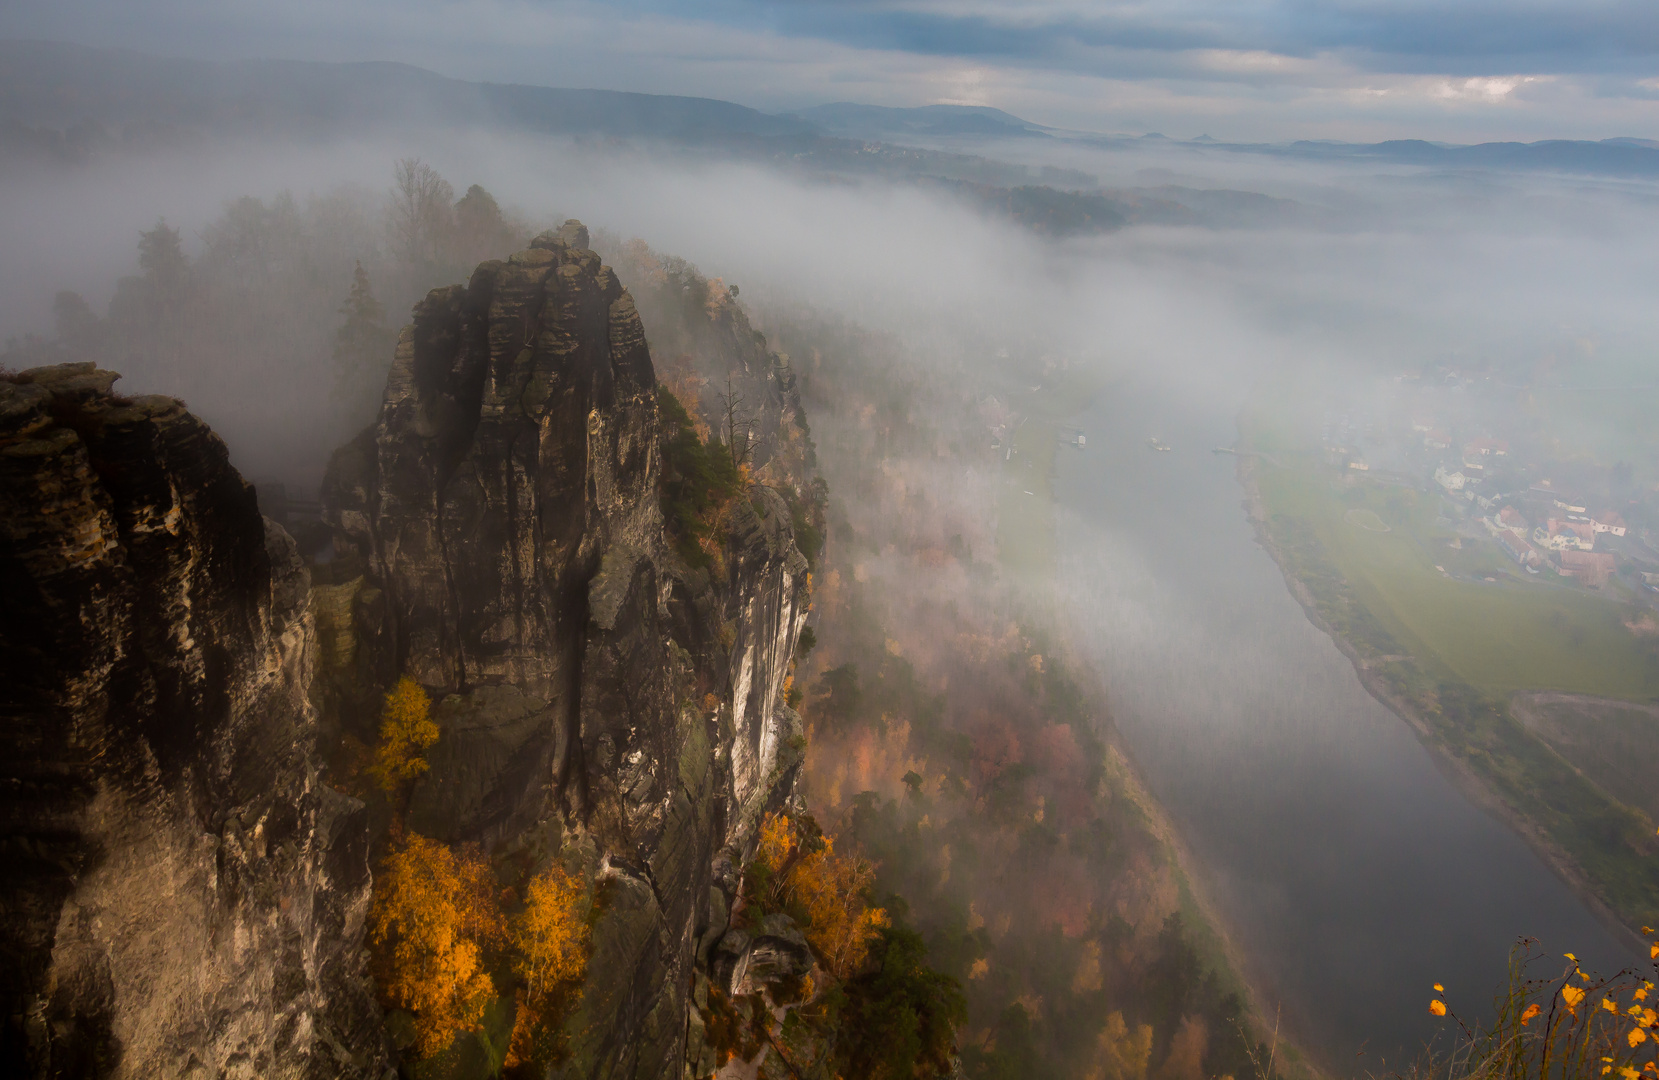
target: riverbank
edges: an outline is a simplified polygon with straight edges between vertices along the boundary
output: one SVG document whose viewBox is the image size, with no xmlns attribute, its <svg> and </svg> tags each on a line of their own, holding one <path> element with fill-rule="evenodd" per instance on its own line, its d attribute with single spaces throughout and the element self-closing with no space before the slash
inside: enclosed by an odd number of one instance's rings
<svg viewBox="0 0 1659 1080">
<path fill-rule="evenodd" d="M 1642 943 L 1634 928 L 1659 920 L 1659 885 L 1653 870 L 1654 843 L 1644 820 L 1605 794 L 1511 716 L 1506 704 L 1492 701 L 1452 679 L 1436 678 L 1379 626 L 1323 552 L 1317 538 L 1303 533 L 1290 540 L 1295 523 L 1271 515 L 1260 490 L 1258 457 L 1240 453 L 1236 472 L 1257 539 L 1273 558 L 1305 614 L 1351 662 L 1364 689 L 1406 723 L 1445 774 L 1468 799 L 1511 827 L 1617 939 L 1638 950 Z"/>
<path fill-rule="evenodd" d="M 1201 862 L 1169 813 L 1152 792 L 1126 740 L 1109 719 L 1100 727 L 1108 759 L 1103 789 L 1132 807 L 1133 831 L 1143 833 L 1173 870 L 1169 882 L 1175 892 L 1173 909 L 1182 918 L 1203 969 L 1211 973 L 1225 994 L 1235 994 L 1245 1007 L 1237 1020 L 1259 1044 L 1260 1070 L 1271 1065 L 1275 1080 L 1320 1080 L 1341 1075 L 1334 1062 L 1317 1056 L 1282 1017 L 1281 1001 L 1263 988 L 1272 985 L 1261 965 L 1239 944 L 1239 937 Z M 1055 640 L 1050 646 L 1089 688 L 1090 697 L 1105 700 L 1108 690 L 1092 662 L 1075 644 L 1082 638 L 1063 604 L 1057 602 L 1060 575 L 1057 558 L 1055 483 L 1062 455 L 1078 452 L 1060 438 L 1107 388 L 1091 383 L 1078 373 L 1030 395 L 1009 395 L 1020 415 L 1007 442 L 997 498 L 997 550 L 1002 572 L 1020 584 L 1032 621 L 1053 627 Z M 1093 446 L 1097 435 L 1085 432 Z"/>
<path fill-rule="evenodd" d="M 1245 1015 L 1239 1019 L 1268 1049 L 1268 1059 L 1260 1062 L 1260 1070 L 1278 1080 L 1326 1080 L 1341 1075 L 1331 1062 L 1315 1057 L 1308 1042 L 1284 1026 L 1282 1002 L 1275 1001 L 1270 1014 L 1264 989 L 1268 982 L 1258 965 L 1240 945 L 1236 935 L 1206 880 L 1203 867 L 1161 803 L 1150 792 L 1121 736 L 1113 729 L 1107 742 L 1113 765 L 1124 773 L 1123 791 L 1145 818 L 1146 828 L 1174 861 L 1180 893 L 1180 911 L 1194 921 L 1200 957 L 1245 1003 Z"/>
</svg>

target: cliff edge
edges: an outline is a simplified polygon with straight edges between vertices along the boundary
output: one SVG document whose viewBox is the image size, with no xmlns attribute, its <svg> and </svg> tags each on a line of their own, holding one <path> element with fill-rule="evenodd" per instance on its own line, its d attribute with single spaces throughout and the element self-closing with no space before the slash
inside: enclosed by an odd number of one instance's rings
<svg viewBox="0 0 1659 1080">
<path fill-rule="evenodd" d="M 350 1077 L 380 1075 L 386 1064 L 380 1022 L 359 951 L 371 884 L 362 805 L 318 783 L 316 715 L 308 696 L 315 643 L 307 573 L 290 536 L 260 516 L 253 491 L 230 466 L 223 442 L 173 398 L 114 395 L 115 374 L 86 363 L 31 370 L 0 380 L 0 775 L 0 913 L 0 1072 L 16 1076 Z"/>
</svg>

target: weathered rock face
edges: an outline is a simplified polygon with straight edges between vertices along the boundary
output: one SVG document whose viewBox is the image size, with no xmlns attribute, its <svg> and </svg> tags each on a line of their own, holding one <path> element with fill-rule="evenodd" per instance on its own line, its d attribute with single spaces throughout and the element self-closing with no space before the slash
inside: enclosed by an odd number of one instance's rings
<svg viewBox="0 0 1659 1080">
<path fill-rule="evenodd" d="M 376 599 L 356 606 L 358 670 L 413 676 L 433 694 L 443 735 L 412 798 L 408 825 L 422 834 L 508 849 L 549 828 L 588 850 L 603 898 L 566 1076 L 682 1076 L 697 944 L 723 934 L 741 860 L 760 812 L 789 796 L 802 747 L 799 719 L 782 701 L 784 680 L 807 609 L 807 574 L 782 497 L 761 486 L 732 508 L 722 581 L 685 568 L 666 542 L 660 506 L 656 379 L 634 303 L 573 221 L 504 262 L 483 263 L 467 285 L 433 291 L 402 335 L 377 425 L 337 455 L 324 488 L 325 513 L 367 573 L 358 588 Z"/>
<path fill-rule="evenodd" d="M 36 370 L 0 384 L 0 844 L 0 991 L 4 1005 L 0 1073 L 23 1076 L 378 1076 L 385 1064 L 378 1011 L 362 973 L 361 938 L 370 885 L 362 807 L 316 782 L 314 713 L 307 698 L 314 645 L 306 572 L 287 533 L 260 518 L 252 490 L 230 466 L 224 444 L 176 400 L 113 396 L 114 374 L 82 364 Z"/>
</svg>

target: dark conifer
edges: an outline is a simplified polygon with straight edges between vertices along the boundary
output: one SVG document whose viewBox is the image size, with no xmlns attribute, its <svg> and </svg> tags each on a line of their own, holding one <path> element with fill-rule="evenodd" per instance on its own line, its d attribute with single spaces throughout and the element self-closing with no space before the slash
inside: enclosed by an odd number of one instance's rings
<svg viewBox="0 0 1659 1080">
<path fill-rule="evenodd" d="M 349 409 L 370 408 L 379 389 L 379 383 L 392 358 L 393 332 L 386 324 L 384 309 L 375 296 L 367 273 L 359 260 L 355 267 L 352 284 L 348 297 L 338 310 L 345 320 L 336 332 L 333 356 L 336 373 L 336 397 Z"/>
</svg>

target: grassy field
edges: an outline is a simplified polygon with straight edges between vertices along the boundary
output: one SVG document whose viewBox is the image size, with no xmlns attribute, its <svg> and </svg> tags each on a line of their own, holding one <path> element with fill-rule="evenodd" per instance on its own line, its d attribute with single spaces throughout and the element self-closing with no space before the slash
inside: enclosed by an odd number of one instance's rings
<svg viewBox="0 0 1659 1080">
<path fill-rule="evenodd" d="M 1492 540 L 1457 538 L 1449 526 L 1438 525 L 1440 497 L 1362 482 L 1347 486 L 1290 462 L 1290 468 L 1262 468 L 1259 486 L 1269 513 L 1296 517 L 1309 525 L 1359 599 L 1407 652 L 1495 698 L 1523 690 L 1553 690 L 1639 701 L 1659 699 L 1659 653 L 1623 625 L 1631 617 L 1626 604 L 1576 586 L 1564 585 L 1522 573 Z M 1390 531 L 1370 527 L 1373 519 Z"/>
<path fill-rule="evenodd" d="M 998 495 L 998 518 L 997 539 L 999 557 L 1006 571 L 1040 581 L 1050 578 L 1055 567 L 1053 508 L 1053 478 L 1056 443 L 1055 422 L 1029 415 L 1010 438 L 1014 453 L 1006 462 Z"/>
<path fill-rule="evenodd" d="M 1012 403 L 1022 416 L 1010 437 L 1013 453 L 1005 462 L 998 498 L 997 538 L 999 558 L 1007 572 L 1026 578 L 1035 587 L 1051 583 L 1056 563 L 1053 486 L 1059 427 L 1085 410 L 1100 386 L 1081 375 L 1057 377 L 1034 393 L 1016 396 Z"/>
<path fill-rule="evenodd" d="M 1512 712 L 1530 730 L 1549 743 L 1554 750 L 1616 798 L 1659 821 L 1659 789 L 1653 778 L 1659 775 L 1659 707 L 1635 705 L 1588 698 L 1548 694 L 1522 695 L 1510 704 Z"/>
</svg>

